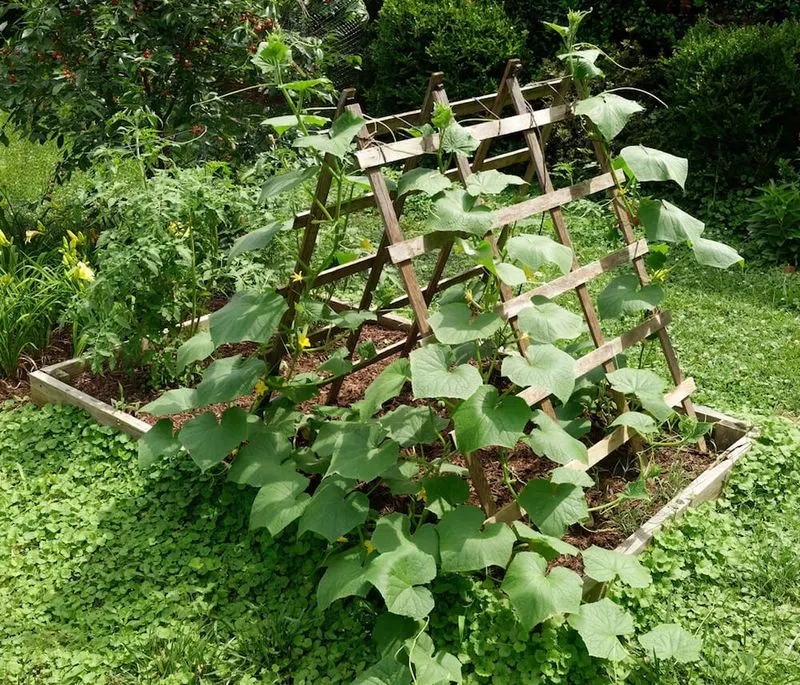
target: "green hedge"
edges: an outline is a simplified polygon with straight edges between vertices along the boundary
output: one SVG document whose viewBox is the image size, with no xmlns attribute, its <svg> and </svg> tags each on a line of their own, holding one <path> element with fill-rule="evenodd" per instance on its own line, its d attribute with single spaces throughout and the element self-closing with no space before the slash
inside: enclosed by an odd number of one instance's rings
<svg viewBox="0 0 800 685">
<path fill-rule="evenodd" d="M 722 29 L 705 22 L 693 28 L 678 45 L 674 53 L 663 65 L 664 98 L 671 107 L 657 116 L 657 133 L 672 152 L 688 156 L 692 167 L 719 190 L 733 189 L 764 181 L 774 175 L 779 157 L 793 157 L 800 149 L 800 82 L 796 76 L 800 67 L 800 22 L 789 21 L 777 26 L 762 25 Z"/>
<path fill-rule="evenodd" d="M 445 72 L 447 93 L 450 99 L 494 92 L 508 58 L 523 56 L 527 31 L 516 26 L 509 18 L 501 5 L 491 0 L 446 0 L 432 3 L 421 0 L 387 0 L 380 11 L 375 39 L 367 56 L 368 100 L 373 112 L 388 112 L 417 107 L 421 103 L 430 73 L 439 70 Z"/>
</svg>

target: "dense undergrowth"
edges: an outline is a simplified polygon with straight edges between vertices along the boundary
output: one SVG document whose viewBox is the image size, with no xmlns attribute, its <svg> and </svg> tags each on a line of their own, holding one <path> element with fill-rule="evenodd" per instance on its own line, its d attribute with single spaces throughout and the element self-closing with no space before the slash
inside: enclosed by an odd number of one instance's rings
<svg viewBox="0 0 800 685">
<path fill-rule="evenodd" d="M 345 683 L 375 658 L 371 637 L 381 635 L 369 605 L 358 600 L 333 607 L 321 616 L 314 607 L 313 592 L 323 548 L 317 541 L 276 542 L 265 533 L 243 533 L 251 494 L 196 471 L 184 459 L 144 473 L 137 468 L 133 441 L 107 428 L 99 427 L 75 409 L 25 405 L 0 414 L 0 601 L 5 608 L 0 623 L 0 683 Z M 571 683 L 602 682 L 785 683 L 800 679 L 795 641 L 800 625 L 800 608 L 797 590 L 800 568 L 793 550 L 800 539 L 800 531 L 793 513 L 800 504 L 800 431 L 783 420 L 763 420 L 761 442 L 734 473 L 727 498 L 689 514 L 664 534 L 644 559 L 657 581 L 650 590 L 623 599 L 643 629 L 661 621 L 680 622 L 704 641 L 700 664 L 655 672 L 644 661 L 621 665 L 610 675 L 588 659 L 579 637 L 565 626 L 549 622 L 528 639 L 494 584 L 456 575 L 435 585 L 438 610 L 431 616 L 431 634 L 439 644 L 466 660 L 465 683 Z"/>
</svg>

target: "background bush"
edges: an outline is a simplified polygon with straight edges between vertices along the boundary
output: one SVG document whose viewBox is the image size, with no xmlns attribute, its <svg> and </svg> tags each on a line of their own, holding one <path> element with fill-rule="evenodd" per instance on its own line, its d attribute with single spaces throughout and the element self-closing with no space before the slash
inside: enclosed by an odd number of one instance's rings
<svg viewBox="0 0 800 685">
<path fill-rule="evenodd" d="M 674 153 L 687 156 L 695 173 L 699 171 L 721 191 L 762 182 L 774 175 L 778 158 L 796 155 L 799 148 L 800 114 L 800 85 L 796 77 L 800 64 L 800 22 L 788 21 L 776 26 L 763 25 L 722 29 L 703 23 L 692 29 L 677 46 L 675 52 L 663 65 L 664 99 L 671 105 L 669 110 L 660 112 L 656 120 L 659 134 Z"/>
<path fill-rule="evenodd" d="M 373 112 L 383 113 L 418 107 L 421 103 L 430 74 L 438 69 L 445 72 L 445 83 L 450 100 L 493 92 L 502 73 L 507 59 L 524 55 L 526 31 L 511 21 L 501 5 L 491 0 L 444 0 L 432 3 L 421 0 L 387 0 L 380 11 L 376 36 L 367 58 L 368 77 L 371 81 L 367 96 Z"/>
</svg>

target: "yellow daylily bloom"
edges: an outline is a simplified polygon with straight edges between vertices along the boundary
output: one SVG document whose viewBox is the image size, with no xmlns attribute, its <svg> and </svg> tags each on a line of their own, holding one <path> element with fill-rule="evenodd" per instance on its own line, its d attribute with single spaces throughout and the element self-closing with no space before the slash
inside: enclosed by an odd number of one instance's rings
<svg viewBox="0 0 800 685">
<path fill-rule="evenodd" d="M 12 241 L 8 239 L 6 235 L 4 234 L 2 230 L 0 230 L 0 247 L 7 247 L 12 245 Z"/>
<path fill-rule="evenodd" d="M 28 230 L 25 234 L 25 240 L 26 244 L 29 244 L 33 238 L 42 234 L 40 231 L 36 230 Z"/>
<path fill-rule="evenodd" d="M 75 272 L 78 279 L 85 281 L 90 282 L 95 280 L 95 275 L 93 269 L 82 261 L 79 261 L 76 266 L 76 270 Z"/>
<path fill-rule="evenodd" d="M 303 274 L 299 272 L 296 272 L 292 274 L 291 278 L 292 282 L 299 282 L 303 281 Z"/>
<path fill-rule="evenodd" d="M 374 552 L 376 549 L 375 545 L 370 541 L 372 540 L 365 540 L 363 544 L 365 548 L 368 555 Z"/>
</svg>

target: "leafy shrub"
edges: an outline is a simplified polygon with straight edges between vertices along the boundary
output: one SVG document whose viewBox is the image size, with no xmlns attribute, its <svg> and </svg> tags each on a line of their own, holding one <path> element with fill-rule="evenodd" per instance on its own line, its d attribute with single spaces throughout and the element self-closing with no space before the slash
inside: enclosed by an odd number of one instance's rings
<svg viewBox="0 0 800 685">
<path fill-rule="evenodd" d="M 420 0 L 386 0 L 380 12 L 375 40 L 368 55 L 371 86 L 368 90 L 368 98 L 372 106 L 383 112 L 420 106 L 430 74 L 438 70 L 445 71 L 447 90 L 450 100 L 493 92 L 509 58 L 518 57 L 524 53 L 526 31 L 513 23 L 500 5 L 492 0 L 447 0 L 431 3 Z"/>
<path fill-rule="evenodd" d="M 43 255 L 36 260 L 28 259 L 21 255 L 13 244 L 2 245 L 4 238 L 0 237 L 0 371 L 3 375 L 12 377 L 17 375 L 21 358 L 41 350 L 49 343 L 52 329 L 75 290 L 74 282 L 65 270 L 48 262 L 47 255 Z"/>
<path fill-rule="evenodd" d="M 210 295 L 224 287 L 220 243 L 230 243 L 233 233 L 243 229 L 251 217 L 257 217 L 250 187 L 237 185 L 229 167 L 218 161 L 198 167 L 157 171 L 151 178 L 129 179 L 117 166 L 98 171 L 87 200 L 95 232 L 99 233 L 95 255 L 98 272 L 95 280 L 75 304 L 70 315 L 85 341 L 91 341 L 92 366 L 98 370 L 106 363 L 114 365 L 119 347 L 123 362 L 139 359 L 142 342 L 146 339 L 157 344 L 165 329 L 175 329 L 182 321 L 200 315 Z"/>
<path fill-rule="evenodd" d="M 772 261 L 784 262 L 793 265 L 800 264 L 800 186 L 797 182 L 778 184 L 773 181 L 760 189 L 760 194 L 752 199 L 753 207 L 749 217 L 747 226 L 750 237 L 758 255 Z"/>
<path fill-rule="evenodd" d="M 800 64 L 800 23 L 788 21 L 778 26 L 759 25 L 739 28 L 721 29 L 704 22 L 697 26 L 679 43 L 673 56 L 664 63 L 665 91 L 662 95 L 671 107 L 656 118 L 656 128 L 672 147 L 683 154 L 721 191 L 765 181 L 773 175 L 777 159 L 798 149 L 798 131 L 800 127 L 800 91 L 797 87 L 796 74 Z"/>
<path fill-rule="evenodd" d="M 57 139 L 70 162 L 88 166 L 87 153 L 107 141 L 118 142 L 120 129 L 113 116 L 122 110 L 143 110 L 157 119 L 160 132 L 177 144 L 175 152 L 240 155 L 248 150 L 242 138 L 248 131 L 262 135 L 257 123 L 265 106 L 258 98 L 214 98 L 215 94 L 237 90 L 257 83 L 258 73 L 248 59 L 260 40 L 277 27 L 276 9 L 269 4 L 245 0 L 173 2 L 122 0 L 104 3 L 80 0 L 69 4 L 50 0 L 13 3 L 19 11 L 5 30 L 8 36 L 0 61 L 0 102 L 14 123 L 35 141 Z M 313 72 L 321 54 L 319 40 L 293 40 L 296 73 L 303 76 Z M 10 6 L 0 8 L 0 24 Z"/>
</svg>

